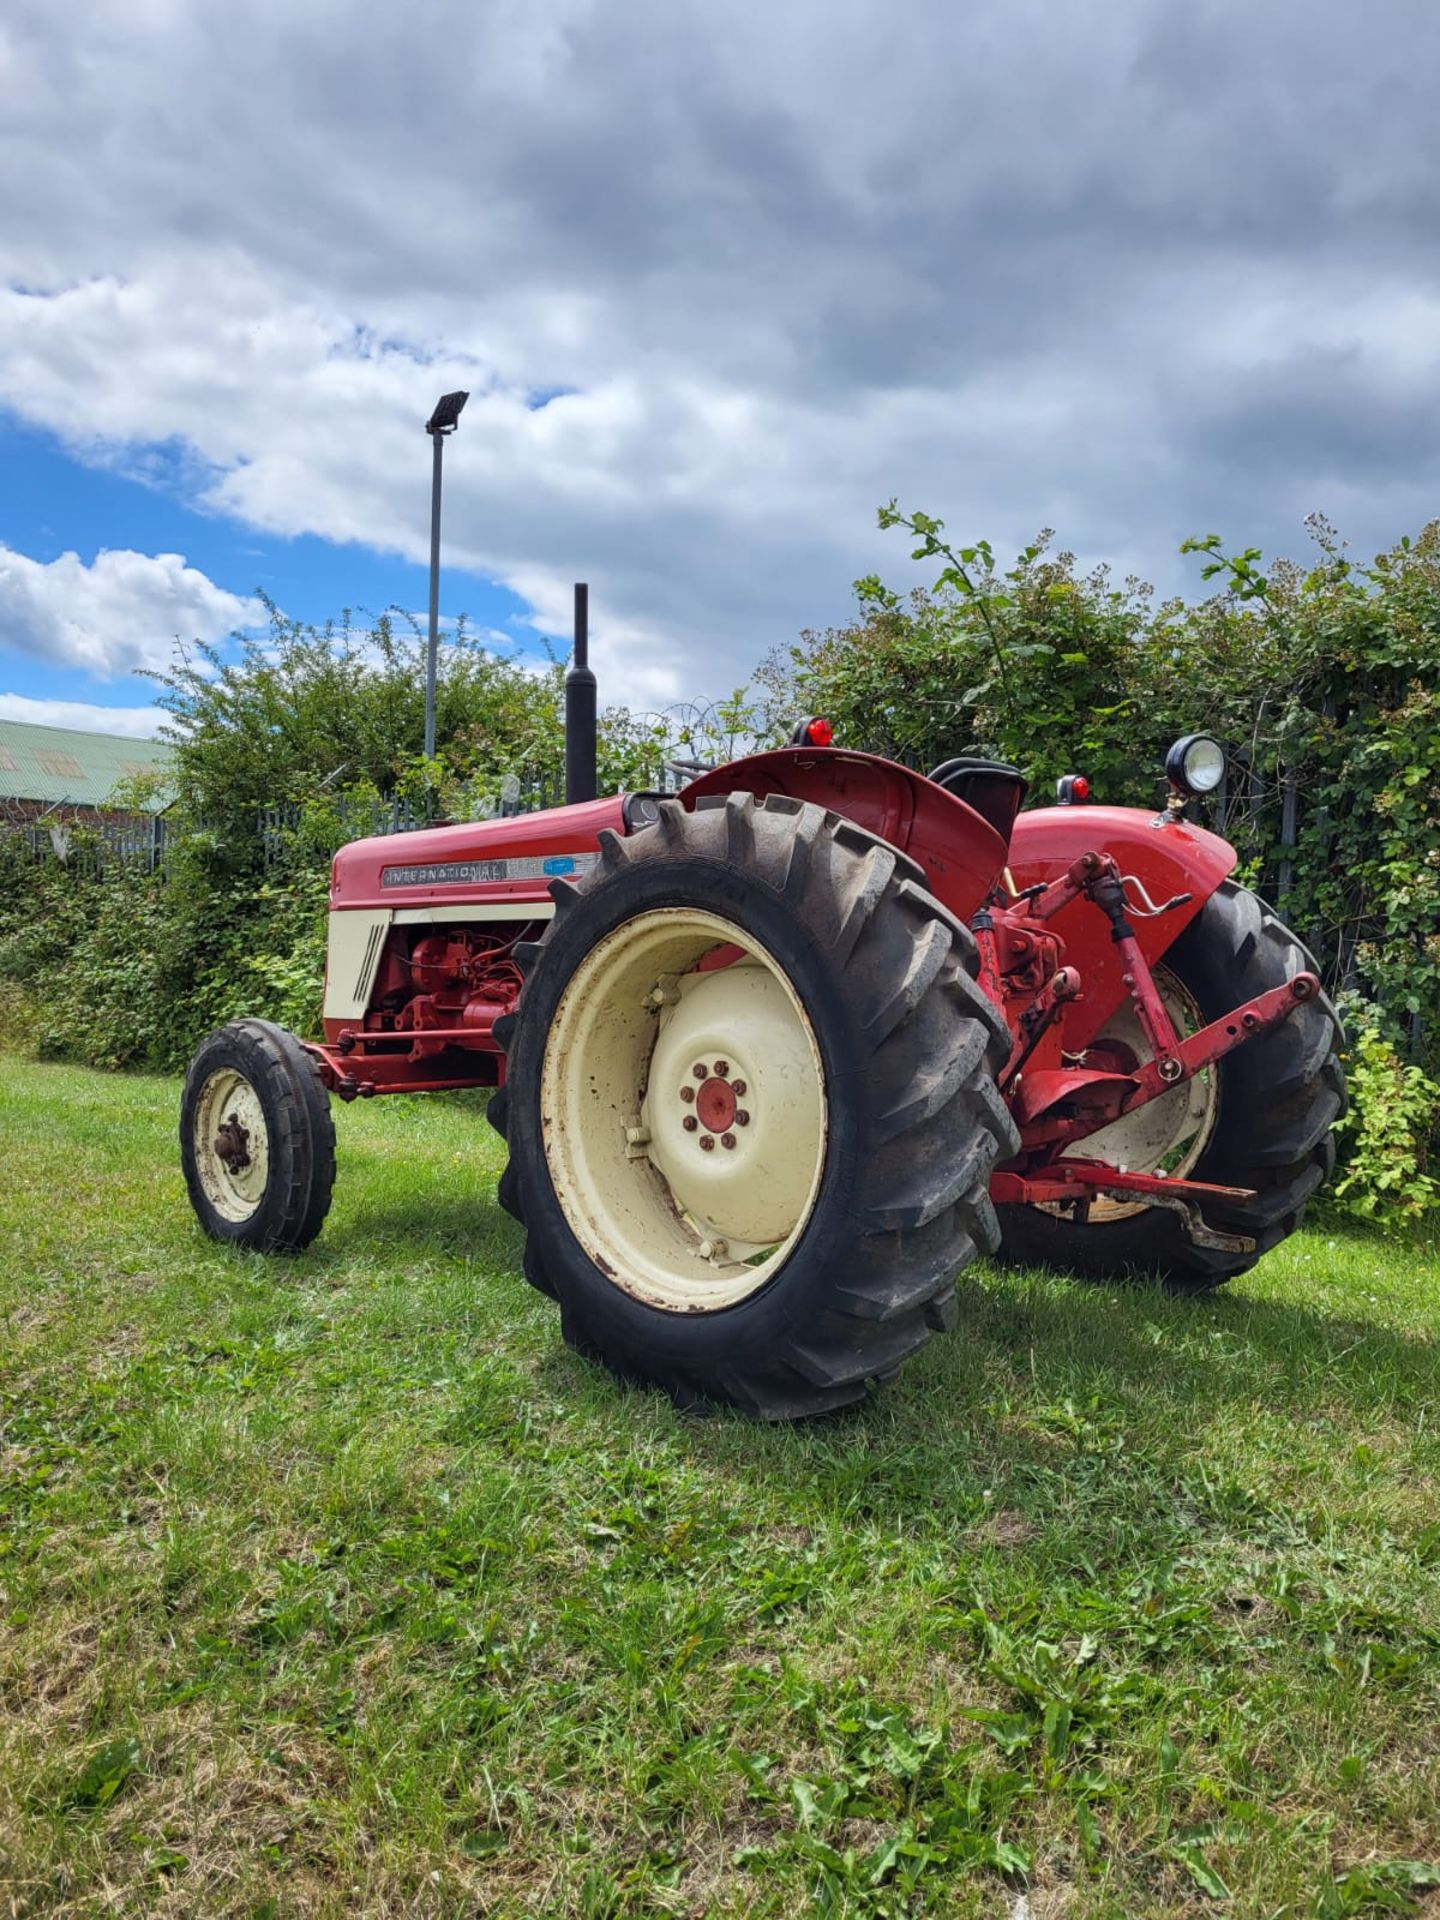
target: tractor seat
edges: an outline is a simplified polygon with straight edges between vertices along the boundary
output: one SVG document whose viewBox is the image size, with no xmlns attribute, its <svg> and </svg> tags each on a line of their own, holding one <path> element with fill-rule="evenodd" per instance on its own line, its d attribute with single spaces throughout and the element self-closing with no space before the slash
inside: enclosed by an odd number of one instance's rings
<svg viewBox="0 0 1440 1920">
<path fill-rule="evenodd" d="M 927 778 L 967 804 L 993 827 L 1008 844 L 1014 821 L 1028 787 L 1028 781 L 1019 769 L 1010 764 L 975 757 L 962 756 L 942 762 Z"/>
</svg>

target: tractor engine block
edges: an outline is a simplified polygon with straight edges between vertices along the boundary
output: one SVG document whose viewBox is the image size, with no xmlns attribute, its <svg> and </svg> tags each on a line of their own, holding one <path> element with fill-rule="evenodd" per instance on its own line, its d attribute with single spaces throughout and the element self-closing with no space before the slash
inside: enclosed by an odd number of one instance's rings
<svg viewBox="0 0 1440 1920">
<path fill-rule="evenodd" d="M 481 1036 L 515 1004 L 523 978 L 512 956 L 514 939 L 463 926 L 422 929 L 406 954 L 401 941 L 393 940 L 382 965 L 373 1009 L 366 1019 L 366 1030 L 376 1033 L 416 1033 L 429 1029 L 462 1030 Z"/>
</svg>

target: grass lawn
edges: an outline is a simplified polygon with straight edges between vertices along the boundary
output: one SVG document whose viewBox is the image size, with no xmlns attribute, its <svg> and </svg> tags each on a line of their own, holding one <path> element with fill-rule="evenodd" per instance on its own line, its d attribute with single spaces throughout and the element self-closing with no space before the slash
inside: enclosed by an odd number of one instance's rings
<svg viewBox="0 0 1440 1920">
<path fill-rule="evenodd" d="M 1339 1916 L 1425 1909 L 1440 1853 L 1440 1254 L 1319 1225 L 1218 1298 L 1193 1304 L 984 1268 L 963 1282 L 961 1324 L 858 1413 L 802 1429 L 766 1430 L 627 1390 L 565 1352 L 554 1309 L 521 1281 L 517 1232 L 493 1202 L 500 1150 L 477 1100 L 379 1102 L 340 1111 L 341 1177 L 328 1230 L 304 1258 L 270 1262 L 215 1251 L 192 1225 L 176 1163 L 177 1083 L 0 1061 L 0 1915 L 632 1915 Z"/>
</svg>

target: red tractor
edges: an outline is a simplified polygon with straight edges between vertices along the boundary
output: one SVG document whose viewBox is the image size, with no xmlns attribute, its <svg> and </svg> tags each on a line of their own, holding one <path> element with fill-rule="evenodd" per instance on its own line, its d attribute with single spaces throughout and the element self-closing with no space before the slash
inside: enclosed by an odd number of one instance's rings
<svg viewBox="0 0 1440 1920">
<path fill-rule="evenodd" d="M 525 1228 L 524 1273 L 558 1304 L 569 1345 L 684 1402 L 722 1399 L 768 1420 L 807 1416 L 857 1400 L 956 1317 L 955 1275 L 979 1253 L 1104 1277 L 1152 1273 L 1180 1292 L 1203 1292 L 1246 1270 L 1290 1233 L 1333 1163 L 1332 1128 L 1344 1105 L 1336 1017 L 1304 948 L 1257 896 L 1232 882 L 1232 847 L 1185 818 L 1188 799 L 1218 782 L 1224 758 L 1213 739 L 1191 735 L 1172 749 L 1162 811 L 1093 805 L 1083 778 L 1062 781 L 1058 805 L 1020 812 L 1026 781 L 1011 765 L 960 757 L 925 775 L 833 744 L 824 721 L 803 722 L 788 745 L 705 772 L 677 795 L 594 796 L 594 691 L 579 619 L 567 714 L 567 804 L 538 814 L 357 841 L 334 860 L 323 1044 L 309 1044 L 262 1020 L 236 1021 L 203 1042 L 185 1082 L 180 1139 L 189 1195 L 206 1232 L 262 1251 L 303 1248 L 324 1223 L 335 1173 L 330 1098 L 490 1086 L 489 1116 L 510 1150 L 497 1197 Z"/>
</svg>

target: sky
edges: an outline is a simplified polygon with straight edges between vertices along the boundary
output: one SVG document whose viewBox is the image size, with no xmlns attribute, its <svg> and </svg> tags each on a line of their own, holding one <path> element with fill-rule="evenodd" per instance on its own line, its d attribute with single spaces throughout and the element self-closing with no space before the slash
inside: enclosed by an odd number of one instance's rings
<svg viewBox="0 0 1440 1920">
<path fill-rule="evenodd" d="M 1303 554 L 1305 515 L 1322 510 L 1364 557 L 1440 512 L 1440 15 L 1424 1 L 1194 0 L 818 1 L 431 0 L 365 9 L 331 0 L 6 0 L 0 42 L 0 716 L 149 733 L 154 685 L 179 640 L 216 642 L 263 621 L 262 593 L 297 618 L 426 606 L 431 452 L 422 427 L 438 394 L 460 386 L 473 396 L 446 454 L 443 602 L 524 659 L 567 631 L 572 580 L 589 579 L 601 697 L 649 708 L 728 692 L 769 649 L 847 616 L 857 575 L 916 580 L 902 537 L 877 531 L 874 510 L 893 495 L 1007 554 L 1045 526 L 1084 561 L 1199 593 L 1189 534 Z"/>
</svg>

